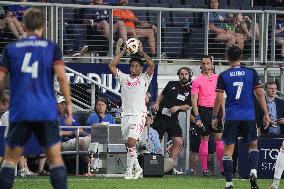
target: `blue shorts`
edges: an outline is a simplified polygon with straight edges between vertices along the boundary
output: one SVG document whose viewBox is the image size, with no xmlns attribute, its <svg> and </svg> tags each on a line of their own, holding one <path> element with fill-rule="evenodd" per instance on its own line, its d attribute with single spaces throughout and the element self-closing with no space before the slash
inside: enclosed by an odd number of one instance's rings
<svg viewBox="0 0 284 189">
<path fill-rule="evenodd" d="M 228 145 L 231 144 L 235 144 L 237 140 L 238 137 L 243 137 L 243 141 L 247 144 L 252 142 L 257 139 L 257 131 L 256 122 L 254 121 L 225 121 L 223 133 L 223 139 L 224 143 Z"/>
<path fill-rule="evenodd" d="M 55 121 L 41 121 L 29 122 L 31 121 L 16 122 L 10 123 L 10 125 L 5 129 L 8 129 L 5 134 L 5 143 L 10 147 L 15 147 L 17 146 L 24 147 L 28 141 L 31 137 L 32 133 L 34 134 L 40 146 L 45 148 L 46 149 L 61 141 L 61 138 L 59 134 L 59 124 L 57 120 Z"/>
</svg>

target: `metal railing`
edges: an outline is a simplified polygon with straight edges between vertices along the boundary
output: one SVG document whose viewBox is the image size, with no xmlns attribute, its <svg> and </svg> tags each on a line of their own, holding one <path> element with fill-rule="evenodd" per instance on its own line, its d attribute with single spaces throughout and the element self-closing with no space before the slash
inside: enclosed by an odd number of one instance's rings
<svg viewBox="0 0 284 189">
<path fill-rule="evenodd" d="M 211 37 L 211 32 L 208 28 L 209 22 L 209 14 L 213 12 L 220 13 L 240 13 L 250 17 L 252 21 L 251 27 L 254 27 L 258 22 L 260 33 L 259 38 L 253 31 L 253 37 L 249 40 L 245 40 L 245 47 L 244 51 L 248 51 L 247 56 L 243 61 L 254 63 L 251 65 L 259 65 L 264 63 L 268 63 L 274 65 L 283 61 L 277 61 L 279 54 L 279 46 L 275 40 L 275 31 L 277 15 L 284 14 L 284 11 L 262 10 L 243 10 L 221 9 L 206 9 L 192 8 L 185 6 L 181 8 L 149 7 L 113 6 L 99 6 L 72 4 L 29 3 L 0 1 L 0 5 L 24 4 L 31 6 L 42 7 L 46 15 L 46 37 L 60 44 L 62 50 L 69 43 L 72 37 L 75 38 L 75 42 L 82 42 L 89 45 L 91 52 L 83 57 L 77 57 L 78 61 L 81 59 L 93 59 L 108 60 L 113 58 L 115 42 L 118 37 L 113 31 L 114 24 L 113 13 L 113 9 L 129 9 L 135 11 L 138 19 L 146 21 L 157 26 L 156 41 L 156 50 L 157 54 L 152 58 L 159 62 L 173 60 L 184 62 L 193 62 L 200 59 L 196 59 L 203 54 L 211 54 L 218 57 L 214 59 L 221 62 L 225 61 L 223 56 L 226 43 L 217 41 Z M 85 10 L 94 8 L 107 10 L 109 14 L 109 37 L 102 35 L 100 31 L 93 31 L 97 34 L 90 34 L 90 28 L 83 15 L 79 12 Z M 76 38 L 85 32 L 89 32 L 87 38 L 80 40 Z M 69 29 L 68 35 L 65 33 L 70 24 L 76 29 Z M 66 61 L 71 58 L 68 54 L 65 54 Z M 146 41 L 144 47 L 149 50 L 149 46 Z M 67 23 L 71 20 L 73 16 L 72 23 Z M 77 17 L 73 17 L 76 13 Z"/>
</svg>

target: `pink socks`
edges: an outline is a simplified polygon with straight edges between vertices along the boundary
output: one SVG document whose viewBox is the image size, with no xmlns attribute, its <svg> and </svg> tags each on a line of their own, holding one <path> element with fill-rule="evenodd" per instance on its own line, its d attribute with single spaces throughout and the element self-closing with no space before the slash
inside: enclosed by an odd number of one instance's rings
<svg viewBox="0 0 284 189">
<path fill-rule="evenodd" d="M 202 172 L 203 171 L 208 169 L 207 160 L 208 162 L 208 140 L 201 139 L 201 142 L 199 148 L 199 153 L 201 165 Z"/>
<path fill-rule="evenodd" d="M 224 145 L 222 140 L 217 140 L 215 141 L 216 149 L 216 155 L 219 162 L 221 172 L 222 172 L 224 171 L 222 157 L 223 157 Z"/>
</svg>

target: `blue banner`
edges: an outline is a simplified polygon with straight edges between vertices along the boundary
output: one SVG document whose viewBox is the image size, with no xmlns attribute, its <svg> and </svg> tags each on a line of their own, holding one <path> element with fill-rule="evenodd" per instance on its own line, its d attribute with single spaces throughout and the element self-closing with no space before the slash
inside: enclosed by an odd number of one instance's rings
<svg viewBox="0 0 284 189">
<path fill-rule="evenodd" d="M 273 179 L 274 172 L 275 168 L 275 164 L 279 150 L 281 146 L 284 139 L 276 138 L 260 138 L 258 139 L 259 159 L 258 170 L 257 175 L 258 173 L 258 178 L 263 179 Z M 239 141 L 238 152 L 238 169 L 239 177 L 242 178 L 247 178 L 249 177 L 249 173 L 248 156 L 248 150 L 246 146 L 242 140 Z M 284 174 L 283 173 L 282 178 L 284 178 Z"/>
<path fill-rule="evenodd" d="M 103 85 L 113 89 L 114 90 L 120 92 L 120 86 L 119 84 L 110 72 L 108 66 L 108 64 L 98 63 L 66 63 L 66 66 L 88 77 L 97 81 Z M 151 94 L 151 96 L 152 94 L 151 101 L 155 101 L 156 99 L 158 86 L 157 83 L 157 72 L 158 68 L 156 64 L 154 75 L 148 90 Z M 67 72 L 67 76 L 69 79 L 71 83 L 89 83 L 87 80 L 79 76 L 77 76 L 73 73 Z M 130 73 L 129 64 L 119 64 L 118 67 L 122 72 L 128 74 Z M 102 94 L 103 93 L 109 93 L 105 90 L 101 89 Z M 146 70 L 147 66 L 145 66 L 144 70 Z M 111 93 L 107 94 L 111 96 Z"/>
</svg>

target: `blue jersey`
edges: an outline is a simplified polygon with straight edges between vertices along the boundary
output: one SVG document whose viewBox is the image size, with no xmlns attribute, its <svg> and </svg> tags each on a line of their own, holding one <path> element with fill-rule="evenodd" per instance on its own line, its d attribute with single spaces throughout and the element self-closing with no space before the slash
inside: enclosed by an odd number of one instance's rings
<svg viewBox="0 0 284 189">
<path fill-rule="evenodd" d="M 9 119 L 10 123 L 21 121 L 52 121 L 57 120 L 57 115 L 56 100 L 54 94 L 54 70 L 53 68 L 54 64 L 65 64 L 62 60 L 62 53 L 59 46 L 50 41 L 38 38 L 33 36 L 20 40 L 14 43 L 9 44 L 5 47 L 0 65 L 0 70 L 10 72 L 10 84 L 11 96 L 9 110 Z"/>
<path fill-rule="evenodd" d="M 221 73 L 218 78 L 216 92 L 221 92 L 225 91 L 227 96 L 226 100 L 225 111 L 225 120 L 255 120 L 254 96 L 254 89 L 258 87 L 262 87 L 259 81 L 259 77 L 257 73 L 254 69 L 246 67 L 238 66 L 236 67 L 232 67 Z"/>
</svg>

